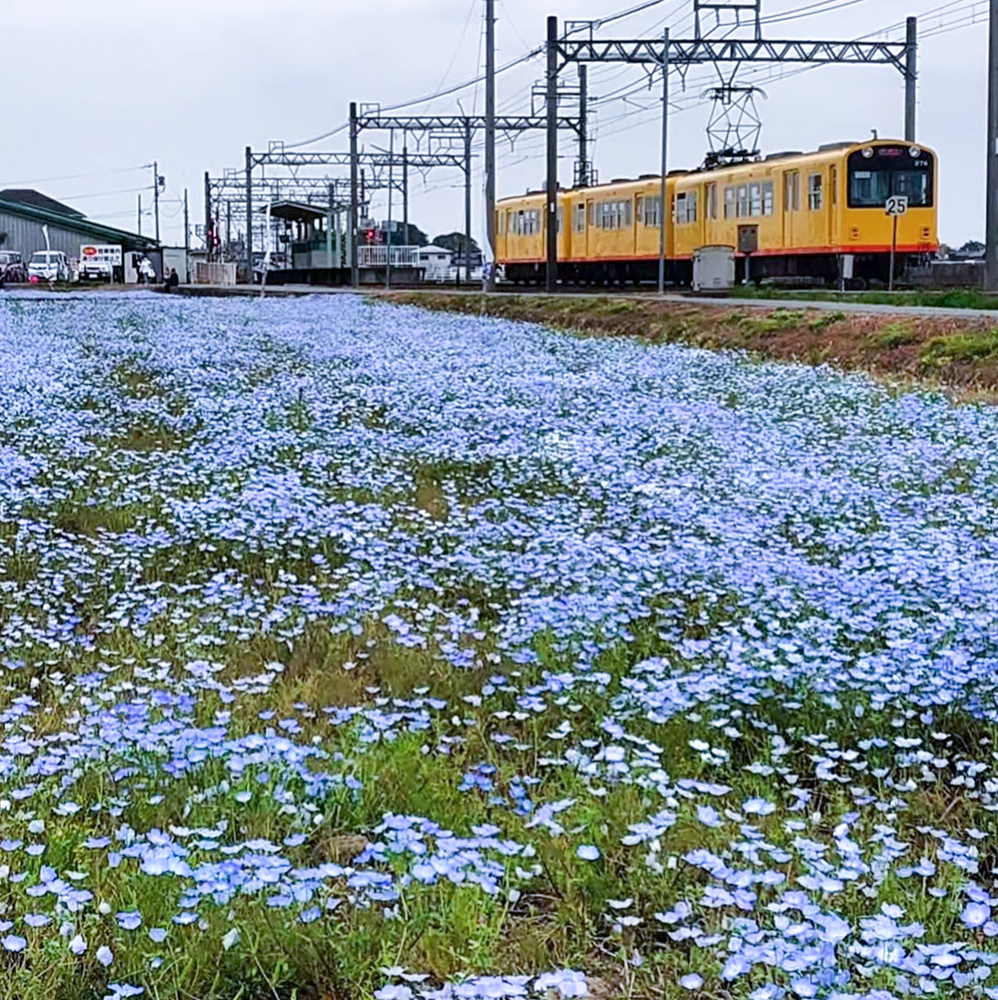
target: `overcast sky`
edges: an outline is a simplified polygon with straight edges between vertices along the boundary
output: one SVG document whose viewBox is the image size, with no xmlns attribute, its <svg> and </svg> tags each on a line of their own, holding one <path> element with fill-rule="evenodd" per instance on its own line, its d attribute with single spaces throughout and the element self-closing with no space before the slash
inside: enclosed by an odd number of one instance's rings
<svg viewBox="0 0 998 1000">
<path fill-rule="evenodd" d="M 110 224 L 135 231 L 138 193 L 150 207 L 152 171 L 138 169 L 156 159 L 167 181 L 161 219 L 164 240 L 182 244 L 182 191 L 190 189 L 191 225 L 203 222 L 203 176 L 243 165 L 246 145 L 263 150 L 271 140 L 299 143 L 343 124 L 350 100 L 396 105 L 475 78 L 482 63 L 483 0 L 169 0 L 40 0 L 4 4 L 3 104 L 0 187 L 32 186 Z M 850 39 L 896 27 L 876 38 L 902 39 L 904 17 L 945 9 L 922 20 L 918 137 L 941 155 L 941 238 L 952 245 L 983 236 L 987 23 L 940 31 L 988 4 L 940 0 L 763 0 L 763 15 L 771 19 L 809 7 L 819 11 L 766 25 L 766 36 Z M 787 76 L 787 69 L 745 71 L 742 78 L 766 90 L 758 105 L 764 121 L 762 151 L 805 150 L 837 140 L 903 135 L 904 81 L 892 67 L 823 67 Z M 602 179 L 655 172 L 659 155 L 659 116 L 652 91 L 638 89 L 623 101 L 608 95 L 634 90 L 644 77 L 640 67 L 590 67 L 590 93 L 597 98 L 593 159 Z M 498 63 L 513 61 L 544 41 L 546 15 L 594 20 L 637 5 L 637 0 L 497 0 Z M 703 160 L 709 106 L 700 100 L 713 71 L 694 67 L 685 82 L 674 73 L 670 168 L 695 167 Z M 457 171 L 439 170 L 413 179 L 410 219 L 432 235 L 463 228 L 462 179 Z M 539 186 L 544 176 L 543 135 L 529 133 L 512 145 L 500 139 L 498 192 L 501 197 Z M 692 0 L 666 0 L 603 29 L 603 37 L 657 37 L 668 23 L 675 38 L 692 35 Z M 498 78 L 499 112 L 529 111 L 531 86 L 543 77 L 543 60 L 534 58 Z M 481 86 L 406 109 L 406 114 L 483 112 Z M 481 158 L 474 182 L 476 236 L 483 232 Z M 567 134 L 562 139 L 562 183 L 571 183 L 574 150 Z M 347 139 L 342 133 L 305 149 L 346 151 Z M 387 145 L 388 136 L 365 132 L 366 145 Z M 146 216 L 142 231 L 152 233 L 153 221 Z M 385 217 L 384 198 L 374 214 Z"/>
</svg>

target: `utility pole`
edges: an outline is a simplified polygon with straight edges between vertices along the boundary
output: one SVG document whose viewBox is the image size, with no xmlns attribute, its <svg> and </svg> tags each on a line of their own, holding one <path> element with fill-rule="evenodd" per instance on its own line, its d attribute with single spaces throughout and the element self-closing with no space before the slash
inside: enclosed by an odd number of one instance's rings
<svg viewBox="0 0 998 1000">
<path fill-rule="evenodd" d="M 184 235 L 185 257 L 185 283 L 189 283 L 190 266 L 189 262 L 190 244 L 189 212 L 188 193 L 188 189 L 184 188 Z"/>
<path fill-rule="evenodd" d="M 661 156 L 661 180 L 660 195 L 661 199 L 660 214 L 658 289 L 660 295 L 664 294 L 666 278 L 666 255 L 667 249 L 666 230 L 667 220 L 671 213 L 671 207 L 668 202 L 667 193 L 668 128 L 669 106 L 670 37 L 669 27 L 665 27 L 663 34 L 663 42 L 661 64 L 663 78 Z"/>
<path fill-rule="evenodd" d="M 328 265 L 331 270 L 334 267 L 333 246 L 333 229 L 334 207 L 334 184 L 328 184 L 328 207 L 326 223 L 326 254 Z"/>
<path fill-rule="evenodd" d="M 409 225 L 409 201 L 407 137 L 404 133 L 403 138 L 402 169 L 403 224 L 403 231 L 404 233 L 403 242 L 406 246 L 410 244 Z"/>
<path fill-rule="evenodd" d="M 142 205 L 141 192 L 138 195 L 138 204 L 137 227 L 137 235 L 142 236 Z"/>
<path fill-rule="evenodd" d="M 212 204 L 211 189 L 209 173 L 206 171 L 204 177 L 204 198 L 205 220 L 205 242 L 207 254 L 206 260 L 210 260 L 213 258 L 214 246 L 214 235 L 212 221 Z"/>
<path fill-rule="evenodd" d="M 251 285 L 254 283 L 253 261 L 253 242 L 252 227 L 253 223 L 252 210 L 252 175 L 253 161 L 251 147 L 247 146 L 245 150 L 246 164 L 245 168 L 246 182 L 246 251 L 247 273 L 247 283 Z"/>
<path fill-rule="evenodd" d="M 556 16 L 550 16 L 547 21 L 547 168 L 545 224 L 547 237 L 546 248 L 546 290 L 550 293 L 557 289 L 558 220 L 557 216 L 558 198 L 558 131 L 557 126 L 558 44 L 558 20 Z"/>
<path fill-rule="evenodd" d="M 495 110 L 495 25 L 494 0 L 486 0 L 486 78 L 485 101 L 485 175 L 486 221 L 487 239 L 491 264 L 487 277 L 486 291 L 494 292 L 496 288 L 496 207 Z"/>
<path fill-rule="evenodd" d="M 388 199 L 387 227 L 386 238 L 386 290 L 391 288 L 391 258 L 392 236 L 392 194 L 394 151 L 394 130 L 390 130 L 388 178 L 388 189 L 387 193 Z"/>
<path fill-rule="evenodd" d="M 998 0 L 990 0 L 989 68 L 988 73 L 988 120 L 986 224 L 986 253 L 985 286 L 987 291 L 998 291 Z"/>
<path fill-rule="evenodd" d="M 466 118 L 464 127 L 465 173 L 465 244 L 464 248 L 465 260 L 465 277 L 466 283 L 470 284 L 471 272 L 471 252 L 470 248 L 472 239 L 472 131 L 470 119 Z"/>
<path fill-rule="evenodd" d="M 155 238 L 158 244 L 160 240 L 159 194 L 160 181 L 158 173 L 158 164 L 154 161 L 153 167 L 154 175 L 154 205 L 155 227 Z"/>
<path fill-rule="evenodd" d="M 905 139 L 909 142 L 914 142 L 916 138 L 917 86 L 917 48 L 918 42 L 917 17 L 907 17 L 905 76 Z"/>
<path fill-rule="evenodd" d="M 584 188 L 590 185 L 588 162 L 588 146 L 587 123 L 588 100 L 587 65 L 581 62 L 578 66 L 579 90 L 580 103 L 579 110 L 579 120 L 580 124 L 578 136 L 579 146 L 579 160 L 577 186 Z"/>
<path fill-rule="evenodd" d="M 359 225 L 358 204 L 358 174 L 359 168 L 358 149 L 357 104 L 353 102 L 349 105 L 350 125 L 349 137 L 350 141 L 350 173 L 351 197 L 349 223 L 350 233 L 349 237 L 351 272 L 351 283 L 354 288 L 358 288 L 360 284 L 360 278 L 358 258 L 358 229 Z"/>
</svg>

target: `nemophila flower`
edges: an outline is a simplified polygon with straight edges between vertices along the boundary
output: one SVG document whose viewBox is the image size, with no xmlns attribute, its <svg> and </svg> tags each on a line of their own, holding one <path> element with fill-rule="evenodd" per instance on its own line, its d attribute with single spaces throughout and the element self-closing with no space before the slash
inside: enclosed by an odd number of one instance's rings
<svg viewBox="0 0 998 1000">
<path fill-rule="evenodd" d="M 166 881 L 183 927 L 218 907 L 272 903 L 282 928 L 347 903 L 392 920 L 396 901 L 431 886 L 496 896 L 532 879 L 537 836 L 562 838 L 581 860 L 600 860 L 565 800 L 551 800 L 549 774 L 573 771 L 592 810 L 625 791 L 648 805 L 620 841 L 620 868 L 678 880 L 675 909 L 654 915 L 704 970 L 718 959 L 729 981 L 766 972 L 752 1000 L 814 994 L 823 1000 L 974 988 L 990 965 L 965 943 L 996 935 L 989 896 L 969 892 L 923 927 L 903 914 L 986 872 L 987 838 L 949 813 L 923 820 L 922 789 L 944 783 L 974 812 L 994 795 L 990 750 L 964 751 L 952 736 L 998 720 L 993 623 L 998 420 L 987 408 L 953 407 L 937 396 L 890 393 L 860 377 L 678 348 L 569 337 L 525 325 L 393 310 L 342 300 L 272 304 L 262 316 L 243 303 L 189 304 L 183 323 L 161 303 L 133 300 L 127 307 L 156 333 L 140 344 L 120 325 L 120 302 L 73 300 L 55 317 L 16 320 L 0 307 L 0 500 L 11 531 L 0 531 L 0 565 L 29 560 L 33 573 L 3 583 L 0 669 L 12 687 L 0 710 L 0 809 L 13 819 L 0 870 L 11 899 L 2 934 L 32 927 L 32 945 L 56 934 L 33 910 L 58 913 L 71 950 L 91 906 L 97 866 L 122 884 L 122 906 L 134 875 Z M 328 862 L 296 832 L 322 826 L 327 801 L 370 795 L 349 752 L 421 733 L 426 756 L 462 761 L 470 724 L 485 726 L 496 754 L 540 755 L 537 775 L 463 766 L 497 828 L 441 830 L 430 817 L 390 816 L 359 857 Z M 290 652 L 313 629 L 358 647 L 345 672 L 365 669 L 370 622 L 394 644 L 476 672 L 495 662 L 532 666 L 493 675 L 456 703 L 363 690 L 354 706 L 276 708 L 281 664 L 239 672 L 229 651 L 265 636 Z M 124 530 L 75 531 L 64 499 L 86 494 L 89 514 L 157 505 Z M 251 788 L 250 801 L 275 812 L 270 840 L 243 841 L 221 821 Z M 442 997 L 519 996 L 542 987 L 499 975 L 421 991 Z M 134 452 L 120 445 L 134 421 L 173 433 L 180 447 Z M 118 364 L 140 357 L 166 395 L 126 392 Z M 412 502 L 413 470 L 428 468 L 441 493 L 439 521 Z M 74 803 L 97 761 L 102 771 L 102 801 Z M 204 828 L 166 827 L 181 796 Z M 54 827 L 69 853 L 88 871 L 56 870 Z M 522 845 L 504 839 L 510 815 L 530 818 Z M 690 842 L 673 858 L 668 833 L 678 824 Z M 20 322 L 30 323 L 30 350 L 17 349 Z M 538 721 L 544 747 L 519 742 Z M 137 805 L 149 829 L 120 822 Z M 577 979 L 544 986 L 572 996 Z M 175 664 L 163 649 L 197 648 Z M 643 660 L 629 653 L 652 646 L 662 655 Z M 303 376 L 281 370 L 285 350 Z"/>
<path fill-rule="evenodd" d="M 0 939 L 0 943 L 7 952 L 20 952 L 27 946 L 27 940 L 19 935 L 10 934 Z"/>
<path fill-rule="evenodd" d="M 114 958 L 113 954 L 110 948 L 106 946 L 100 946 L 97 950 L 95 954 L 97 961 L 106 968 L 113 964 Z"/>
<path fill-rule="evenodd" d="M 110 983 L 107 988 L 110 992 L 106 994 L 103 1000 L 123 1000 L 127 998 L 139 996 L 144 993 L 144 988 L 135 986 L 130 984 L 122 984 Z"/>
<path fill-rule="evenodd" d="M 85 940 L 80 934 L 76 934 L 69 943 L 69 950 L 75 955 L 82 955 L 87 949 L 87 945 Z"/>
<path fill-rule="evenodd" d="M 679 983 L 684 989 L 691 990 L 698 990 L 704 983 L 703 977 L 696 973 L 689 973 L 680 978 Z"/>
<path fill-rule="evenodd" d="M 983 902 L 971 901 L 966 904 L 961 914 L 961 920 L 967 927 L 974 928 L 982 927 L 990 920 L 991 914 L 991 908 L 987 903 Z"/>
</svg>

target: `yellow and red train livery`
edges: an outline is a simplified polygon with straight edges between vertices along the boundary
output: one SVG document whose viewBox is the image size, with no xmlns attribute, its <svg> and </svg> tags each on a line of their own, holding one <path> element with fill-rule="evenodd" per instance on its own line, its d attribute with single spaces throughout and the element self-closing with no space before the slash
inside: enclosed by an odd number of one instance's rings
<svg viewBox="0 0 998 1000">
<path fill-rule="evenodd" d="M 671 172 L 666 181 L 671 223 L 666 226 L 667 277 L 674 284 L 690 283 L 693 253 L 703 246 L 726 245 L 749 251 L 737 253 L 739 277 L 770 278 L 835 283 L 843 279 L 851 288 L 887 281 L 894 223 L 884 210 L 889 197 L 906 196 L 909 210 L 898 220 L 897 269 L 923 262 L 938 249 L 937 207 L 938 187 L 937 155 L 925 147 L 901 140 L 877 140 L 866 143 L 841 143 L 823 146 L 813 153 L 784 152 L 754 161 L 710 169 Z M 580 283 L 655 281 L 658 272 L 661 186 L 660 175 L 644 175 L 636 179 L 558 192 L 558 276 L 562 281 Z M 496 222 L 497 260 L 511 282 L 536 282 L 545 280 L 545 196 L 542 191 L 498 201 Z"/>
</svg>

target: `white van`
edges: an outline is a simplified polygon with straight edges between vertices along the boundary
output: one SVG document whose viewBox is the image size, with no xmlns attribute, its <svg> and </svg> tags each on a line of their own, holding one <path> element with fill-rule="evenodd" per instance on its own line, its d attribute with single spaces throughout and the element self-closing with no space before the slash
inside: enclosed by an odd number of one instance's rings
<svg viewBox="0 0 998 1000">
<path fill-rule="evenodd" d="M 71 269 L 65 254 L 61 251 L 38 251 L 33 254 L 28 267 L 29 280 L 33 278 L 49 281 L 69 281 L 71 276 Z"/>
</svg>

